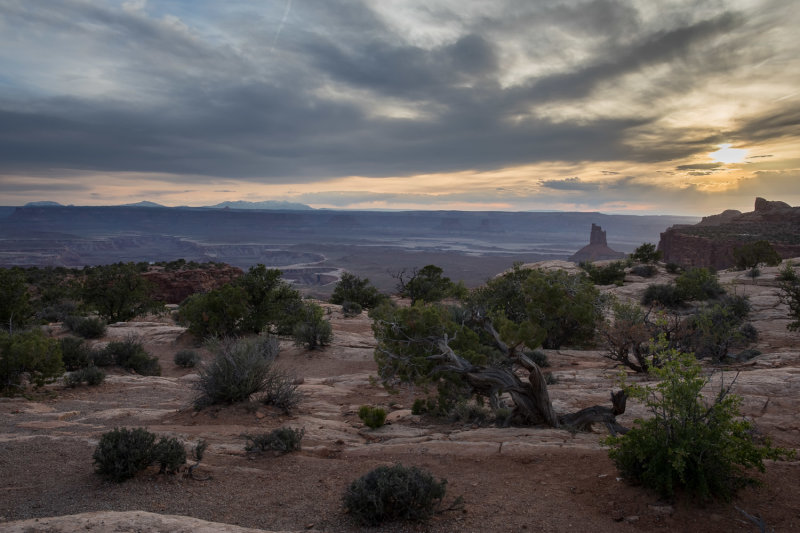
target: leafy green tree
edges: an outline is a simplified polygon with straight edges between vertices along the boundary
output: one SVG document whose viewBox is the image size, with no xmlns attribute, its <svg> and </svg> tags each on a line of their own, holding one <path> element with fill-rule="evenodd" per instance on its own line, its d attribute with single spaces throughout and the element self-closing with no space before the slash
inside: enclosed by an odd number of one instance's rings
<svg viewBox="0 0 800 533">
<path fill-rule="evenodd" d="M 93 267 L 88 270 L 84 284 L 82 294 L 84 301 L 96 310 L 100 316 L 111 322 L 125 321 L 149 312 L 157 312 L 163 310 L 163 303 L 155 300 L 153 296 L 154 287 L 152 283 L 140 275 L 141 268 L 133 263 L 118 263 L 116 264 Z"/>
<path fill-rule="evenodd" d="M 6 329 L 8 332 L 12 332 L 28 323 L 33 312 L 24 275 L 19 269 L 0 269 L 0 328 Z"/>
<path fill-rule="evenodd" d="M 279 334 L 291 334 L 297 314 L 300 310 L 302 302 L 299 292 L 292 288 L 290 284 L 283 280 L 281 271 L 277 269 L 267 269 L 262 263 L 252 267 L 241 277 L 232 284 L 241 288 L 245 291 L 248 310 L 240 326 L 241 332 L 259 333 L 269 325 L 275 325 Z"/>
<path fill-rule="evenodd" d="M 345 271 L 337 283 L 331 296 L 330 301 L 332 303 L 341 305 L 345 302 L 351 302 L 359 304 L 363 309 L 370 309 L 375 307 L 387 298 L 387 297 L 379 292 L 377 288 L 370 283 L 368 278 L 363 279 L 355 275 Z"/>
<path fill-rule="evenodd" d="M 400 272 L 396 275 L 398 282 L 397 288 L 400 295 L 404 297 L 410 298 L 413 304 L 418 301 L 433 302 L 437 302 L 453 294 L 457 287 L 448 277 L 443 276 L 443 269 L 435 265 L 428 265 L 420 269 L 414 268 L 409 274 L 404 270 Z"/>
<path fill-rule="evenodd" d="M 794 332 L 800 330 L 800 278 L 790 263 L 785 268 L 781 270 L 779 277 L 779 281 L 781 292 L 780 296 L 782 301 L 789 307 L 789 316 L 792 321 L 786 328 Z"/>
<path fill-rule="evenodd" d="M 178 313 L 179 321 L 187 325 L 190 332 L 198 338 L 237 335 L 241 330 L 241 326 L 249 312 L 247 295 L 244 288 L 227 284 L 220 288 L 206 293 L 198 293 L 191 296 L 181 303 Z"/>
<path fill-rule="evenodd" d="M 655 263 L 661 259 L 663 255 L 661 251 L 656 250 L 656 245 L 652 243 L 644 243 L 636 248 L 634 252 L 630 254 L 630 258 L 637 262 L 647 264 Z"/>
<path fill-rule="evenodd" d="M 628 386 L 624 388 L 630 396 L 644 401 L 653 416 L 649 419 L 636 421 L 637 425 L 624 435 L 611 437 L 605 442 L 611 446 L 609 455 L 625 477 L 654 489 L 666 497 L 671 497 L 680 487 L 703 500 L 713 497 L 729 499 L 750 479 L 745 469 L 754 468 L 764 472 L 764 459 L 779 459 L 790 455 L 786 450 L 771 447 L 768 438 L 762 441 L 756 440 L 751 422 L 741 419 L 739 412 L 740 398 L 730 393 L 730 387 L 722 388 L 711 403 L 704 402 L 701 391 L 710 382 L 693 356 L 665 348 L 665 341 L 662 337 L 653 348 L 666 363 L 652 371 L 661 381 L 653 387 Z"/>
<path fill-rule="evenodd" d="M 330 321 L 324 318 L 324 309 L 320 306 L 312 302 L 304 302 L 302 310 L 298 319 L 293 328 L 293 334 L 296 344 L 307 347 L 310 351 L 330 344 L 333 336 Z"/>
<path fill-rule="evenodd" d="M 686 319 L 686 333 L 682 343 L 688 350 L 693 351 L 697 358 L 710 358 L 716 362 L 723 361 L 728 355 L 730 349 L 734 347 L 744 348 L 756 340 L 757 333 L 754 327 L 746 320 L 750 311 L 750 305 L 746 297 L 738 296 L 726 296 L 719 301 L 701 308 Z"/>
<path fill-rule="evenodd" d="M 720 286 L 716 273 L 704 267 L 690 268 L 676 278 L 675 283 L 680 299 L 685 300 L 696 300 L 701 301 L 716 298 L 725 293 L 725 289 Z"/>
<path fill-rule="evenodd" d="M 765 240 L 761 240 L 734 247 L 733 254 L 736 267 L 743 270 L 749 269 L 753 278 L 757 277 L 759 265 L 777 266 L 782 262 L 782 258 L 769 242 Z"/>
<path fill-rule="evenodd" d="M 584 261 L 579 264 L 580 268 L 584 270 L 594 284 L 601 285 L 609 285 L 613 284 L 621 287 L 625 278 L 625 264 L 621 261 L 615 261 L 603 266 L 598 266 L 593 263 L 588 261 Z"/>
<path fill-rule="evenodd" d="M 38 329 L 12 334 L 0 331 L 0 389 L 7 392 L 21 388 L 23 376 L 27 378 L 36 388 L 53 381 L 63 373 L 64 368 L 62 360 L 60 343 L 55 339 L 48 338 Z"/>
</svg>

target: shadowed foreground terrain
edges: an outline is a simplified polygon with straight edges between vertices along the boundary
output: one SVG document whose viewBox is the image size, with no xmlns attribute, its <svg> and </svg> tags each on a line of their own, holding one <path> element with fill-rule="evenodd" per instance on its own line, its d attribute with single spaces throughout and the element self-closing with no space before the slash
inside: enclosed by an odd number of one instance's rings
<svg viewBox="0 0 800 533">
<path fill-rule="evenodd" d="M 762 520 L 777 532 L 800 530 L 800 461 L 768 463 L 762 486 L 744 489 L 731 504 L 713 503 L 701 507 L 681 494 L 673 501 L 662 501 L 655 493 L 623 482 L 600 442 L 607 432 L 601 426 L 585 434 L 553 429 L 467 425 L 412 415 L 410 405 L 424 391 L 404 389 L 392 395 L 375 382 L 374 341 L 366 315 L 346 319 L 338 306 L 323 304 L 329 309 L 335 337 L 331 347 L 310 353 L 284 340 L 277 363 L 302 380 L 303 401 L 289 416 L 260 405 L 236 405 L 195 411 L 191 406 L 196 372 L 173 365 L 174 352 L 193 343 L 168 316 L 112 325 L 102 342 L 138 335 L 162 364 L 163 376 L 147 377 L 116 370 L 99 386 L 68 389 L 58 383 L 28 397 L 0 398 L 0 531 L 243 531 L 233 525 L 273 531 L 365 531 L 342 512 L 341 498 L 349 482 L 377 466 L 397 463 L 423 467 L 448 480 L 446 504 L 463 495 L 465 507 L 440 514 L 426 524 L 397 523 L 381 526 L 380 531 L 759 531 L 737 507 Z M 776 268 L 765 268 L 754 284 L 743 272 L 722 272 L 719 281 L 750 297 L 753 310 L 751 318 L 761 337 L 756 347 L 763 353 L 749 362 L 724 369 L 726 383 L 739 371 L 734 391 L 743 397 L 742 412 L 778 445 L 800 449 L 800 356 L 796 333 L 787 332 L 787 308 L 777 300 Z M 159 435 L 176 436 L 190 445 L 204 438 L 210 443 L 196 480 L 183 475 L 159 475 L 155 466 L 121 485 L 104 481 L 92 471 L 92 453 L 101 434 L 115 427 L 144 427 Z M 607 402 L 620 368 L 597 351 L 552 350 L 547 352 L 557 383 L 549 387 L 556 411 L 565 412 Z M 286 425 L 305 429 L 302 451 L 282 456 L 247 456 L 242 435 L 261 433 Z M 649 283 L 664 283 L 669 277 L 662 272 L 651 280 L 629 276 L 624 286 L 605 288 L 623 298 L 638 298 Z M 375 430 L 366 428 L 355 413 L 364 403 L 386 407 L 389 424 Z M 636 417 L 647 416 L 642 405 L 632 401 L 618 422 L 630 427 Z M 60 325 L 53 324 L 52 334 L 63 335 Z M 629 376 L 632 381 L 647 382 L 646 376 Z"/>
</svg>

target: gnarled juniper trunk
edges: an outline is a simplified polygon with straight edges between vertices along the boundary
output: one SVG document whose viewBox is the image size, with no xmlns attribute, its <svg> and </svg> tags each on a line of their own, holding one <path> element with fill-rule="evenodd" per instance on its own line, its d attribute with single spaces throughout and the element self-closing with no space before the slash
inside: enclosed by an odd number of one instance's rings
<svg viewBox="0 0 800 533">
<path fill-rule="evenodd" d="M 579 430 L 589 430 L 593 423 L 603 423 L 613 435 L 629 431 L 617 423 L 616 416 L 625 412 L 627 396 L 623 390 L 611 394 L 612 407 L 600 406 L 592 406 L 573 413 L 557 416 L 550 399 L 545 379 L 538 365 L 518 350 L 516 346 L 508 347 L 489 323 L 486 328 L 494 337 L 499 348 L 505 352 L 514 363 L 528 371 L 527 382 L 520 378 L 512 367 L 474 365 L 454 352 L 450 347 L 446 336 L 437 343 L 440 353 L 430 357 L 441 362 L 437 370 L 456 372 L 464 376 L 474 392 L 488 397 L 494 407 L 500 394 L 509 393 L 514 403 L 514 418 L 523 423 L 534 425 L 544 424 L 554 427 L 567 427 Z"/>
</svg>

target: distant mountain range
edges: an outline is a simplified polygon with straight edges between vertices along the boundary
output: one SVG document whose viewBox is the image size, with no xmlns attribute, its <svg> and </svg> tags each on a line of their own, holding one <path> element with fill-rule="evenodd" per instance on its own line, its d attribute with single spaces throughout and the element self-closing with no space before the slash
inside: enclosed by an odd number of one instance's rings
<svg viewBox="0 0 800 533">
<path fill-rule="evenodd" d="M 228 201 L 213 205 L 200 207 L 207 209 L 226 209 L 249 210 L 313 210 L 313 208 L 305 204 L 285 201 L 263 201 L 259 202 L 237 201 Z M 158 208 L 167 208 L 169 207 L 150 201 L 142 201 L 137 203 L 123 204 L 116 207 L 135 207 Z M 63 204 L 52 201 L 36 201 L 25 204 L 25 207 L 64 207 Z M 181 208 L 186 208 L 186 206 L 181 206 Z"/>
</svg>

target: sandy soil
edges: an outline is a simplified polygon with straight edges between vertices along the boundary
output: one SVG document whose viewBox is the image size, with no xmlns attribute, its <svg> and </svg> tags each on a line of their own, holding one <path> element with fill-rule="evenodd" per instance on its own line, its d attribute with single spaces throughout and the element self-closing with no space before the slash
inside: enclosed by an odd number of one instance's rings
<svg viewBox="0 0 800 533">
<path fill-rule="evenodd" d="M 769 463 L 765 473 L 756 475 L 765 484 L 743 490 L 733 502 L 701 505 L 684 496 L 663 502 L 656 494 L 621 480 L 601 443 L 606 430 L 573 434 L 564 430 L 466 425 L 411 415 L 410 407 L 419 390 L 391 394 L 374 382 L 373 342 L 368 317 L 344 318 L 336 306 L 330 306 L 335 335 L 334 344 L 323 351 L 307 352 L 284 341 L 278 363 L 302 380 L 303 403 L 289 416 L 255 404 L 211 408 L 198 412 L 191 407 L 195 372 L 176 367 L 171 360 L 176 351 L 191 345 L 191 339 L 167 319 L 142 321 L 110 327 L 107 340 L 138 333 L 149 351 L 160 358 L 164 375 L 150 378 L 115 370 L 100 387 L 67 389 L 57 383 L 29 396 L 0 400 L 0 531 L 137 531 L 215 530 L 225 524 L 270 530 L 303 531 L 654 531 L 759 531 L 741 511 L 760 517 L 774 531 L 800 531 L 800 462 Z M 762 355 L 741 367 L 735 391 L 744 397 L 743 412 L 778 444 L 800 449 L 800 357 L 796 334 L 786 333 L 786 311 L 777 301 L 769 270 L 756 285 L 735 274 L 723 274 L 722 280 L 751 295 Z M 398 462 L 422 467 L 447 480 L 448 503 L 462 495 L 465 507 L 440 514 L 426 524 L 393 523 L 378 529 L 361 528 L 342 512 L 341 497 L 349 483 L 376 466 Z M 160 435 L 177 436 L 189 444 L 205 438 L 211 445 L 196 473 L 209 479 L 201 481 L 182 475 L 164 476 L 151 469 L 122 484 L 106 482 L 93 473 L 91 455 L 100 435 L 113 427 L 144 427 Z M 619 369 L 598 351 L 549 351 L 553 374 L 559 379 L 550 389 L 556 410 L 564 412 L 607 401 Z M 261 433 L 285 425 L 306 429 L 302 452 L 281 456 L 245 454 L 243 434 Z M 390 411 L 389 424 L 374 431 L 364 427 L 355 413 L 361 404 L 382 405 Z M 632 278 L 617 293 L 634 298 L 651 280 Z M 623 426 L 646 414 L 641 406 L 630 402 L 628 412 L 619 419 Z M 92 514 L 49 521 L 42 519 L 80 513 Z M 181 522 L 183 516 L 213 523 Z"/>
</svg>

